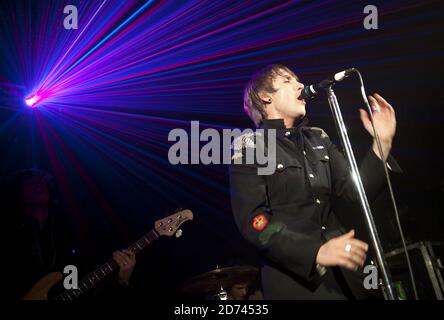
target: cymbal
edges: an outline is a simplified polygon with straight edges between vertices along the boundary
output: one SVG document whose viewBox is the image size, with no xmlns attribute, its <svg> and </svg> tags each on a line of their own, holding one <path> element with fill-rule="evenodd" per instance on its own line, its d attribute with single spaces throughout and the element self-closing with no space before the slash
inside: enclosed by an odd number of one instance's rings
<svg viewBox="0 0 444 320">
<path fill-rule="evenodd" d="M 221 286 L 226 289 L 236 284 L 245 283 L 249 283 L 255 280 L 259 272 L 258 268 L 251 266 L 231 266 L 233 267 L 218 268 L 194 277 L 186 282 L 182 287 L 182 291 L 188 293 L 203 293 L 214 292 L 220 290 Z"/>
</svg>

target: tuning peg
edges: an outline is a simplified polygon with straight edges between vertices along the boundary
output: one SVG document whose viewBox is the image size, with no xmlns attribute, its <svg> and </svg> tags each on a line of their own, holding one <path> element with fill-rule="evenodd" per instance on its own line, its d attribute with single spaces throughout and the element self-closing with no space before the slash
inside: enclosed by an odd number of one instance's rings
<svg viewBox="0 0 444 320">
<path fill-rule="evenodd" d="M 175 235 L 176 235 L 176 239 L 177 238 L 181 237 L 183 232 L 182 231 L 181 229 L 178 229 Z"/>
</svg>

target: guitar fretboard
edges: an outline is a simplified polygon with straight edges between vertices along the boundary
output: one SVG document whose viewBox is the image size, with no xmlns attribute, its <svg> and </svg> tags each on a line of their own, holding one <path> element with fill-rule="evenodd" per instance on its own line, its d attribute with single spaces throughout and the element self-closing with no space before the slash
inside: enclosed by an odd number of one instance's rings
<svg viewBox="0 0 444 320">
<path fill-rule="evenodd" d="M 118 267 L 118 263 L 113 259 L 111 259 L 89 274 L 79 281 L 78 285 L 78 289 L 72 289 L 66 290 L 56 297 L 55 296 L 55 300 L 67 301 L 71 301 L 75 299 L 87 291 L 92 288 L 99 282 L 119 268 Z M 130 246 L 129 245 L 128 249 L 136 254 L 142 250 L 152 242 L 159 237 L 159 236 L 155 230 L 152 230 Z"/>
</svg>

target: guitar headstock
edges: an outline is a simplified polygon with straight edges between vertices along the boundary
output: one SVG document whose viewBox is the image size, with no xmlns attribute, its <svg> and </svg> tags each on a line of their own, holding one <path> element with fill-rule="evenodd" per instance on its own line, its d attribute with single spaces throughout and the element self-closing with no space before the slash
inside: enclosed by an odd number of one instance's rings
<svg viewBox="0 0 444 320">
<path fill-rule="evenodd" d="M 156 232 L 160 235 L 171 236 L 176 234 L 178 238 L 181 234 L 181 230 L 178 228 L 185 222 L 193 219 L 193 213 L 189 210 L 182 210 L 165 218 L 155 221 L 155 228 Z"/>
</svg>

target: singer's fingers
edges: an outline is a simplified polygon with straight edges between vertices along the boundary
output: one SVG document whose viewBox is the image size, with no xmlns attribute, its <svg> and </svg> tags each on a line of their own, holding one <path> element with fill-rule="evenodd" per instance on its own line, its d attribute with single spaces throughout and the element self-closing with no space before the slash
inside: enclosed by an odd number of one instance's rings
<svg viewBox="0 0 444 320">
<path fill-rule="evenodd" d="M 381 105 L 388 108 L 390 111 L 394 113 L 395 112 L 393 107 L 380 95 L 377 93 L 374 94 L 374 95 L 378 102 L 380 102 Z"/>
<path fill-rule="evenodd" d="M 351 229 L 348 233 L 344 234 L 341 236 L 340 237 L 345 239 L 348 238 L 353 238 L 355 236 L 355 232 L 353 228 L 352 231 Z"/>
<path fill-rule="evenodd" d="M 373 96 L 372 96 L 367 97 L 369 98 L 369 102 L 373 109 L 381 107 L 380 106 L 378 102 Z"/>
<path fill-rule="evenodd" d="M 361 118 L 362 123 L 365 125 L 370 125 L 372 121 L 370 118 L 370 116 L 366 110 L 360 108 L 359 110 L 359 114 Z"/>
<path fill-rule="evenodd" d="M 369 118 L 368 112 L 363 109 L 359 109 L 360 115 L 361 120 L 365 127 L 366 126 L 371 124 L 370 116 Z"/>
<path fill-rule="evenodd" d="M 354 239 L 350 239 L 346 240 L 352 245 L 352 247 L 360 250 L 365 253 L 368 251 L 369 247 L 369 245 L 363 241 L 359 240 L 360 239 L 352 238 Z"/>
<path fill-rule="evenodd" d="M 390 105 L 382 96 L 377 93 L 374 93 L 374 98 L 379 102 L 386 105 Z"/>
<path fill-rule="evenodd" d="M 372 121 L 368 112 L 363 109 L 359 109 L 360 115 L 361 120 L 364 127 L 369 134 L 373 137 L 374 137 L 374 134 L 372 125 Z"/>
<path fill-rule="evenodd" d="M 360 116 L 362 120 L 370 118 L 369 117 L 368 112 L 365 110 L 361 108 L 359 109 L 360 115 Z"/>
<path fill-rule="evenodd" d="M 380 106 L 376 99 L 374 97 L 370 96 L 368 97 L 370 106 L 371 106 L 372 112 L 380 112 L 381 110 Z"/>
</svg>

